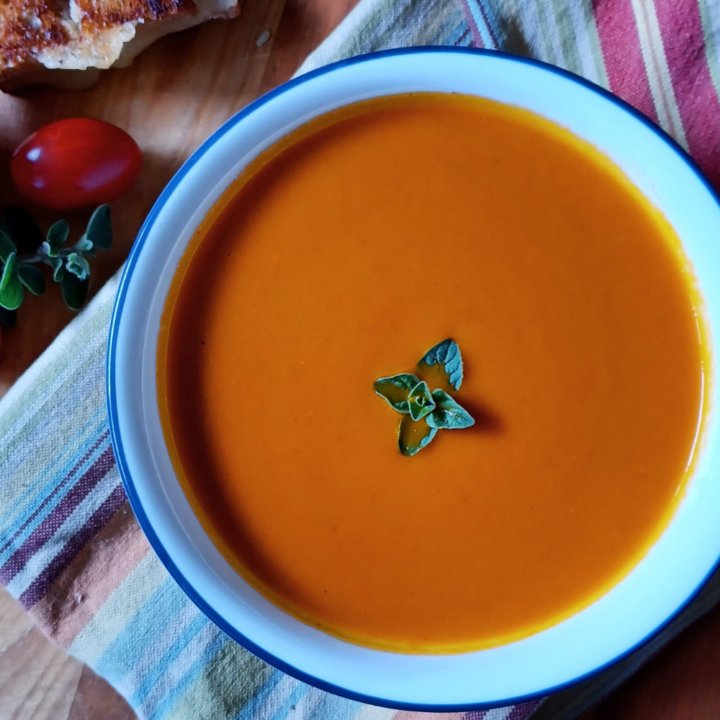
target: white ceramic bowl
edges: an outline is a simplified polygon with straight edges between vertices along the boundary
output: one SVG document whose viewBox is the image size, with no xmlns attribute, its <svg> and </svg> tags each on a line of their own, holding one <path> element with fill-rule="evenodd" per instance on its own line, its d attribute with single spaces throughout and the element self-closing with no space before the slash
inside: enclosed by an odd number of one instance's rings
<svg viewBox="0 0 720 720">
<path fill-rule="evenodd" d="M 417 91 L 468 93 L 524 107 L 563 125 L 607 153 L 664 213 L 682 239 L 704 296 L 709 327 L 720 328 L 720 204 L 708 182 L 686 154 L 648 120 L 611 95 L 569 73 L 518 57 L 465 49 L 419 48 L 358 57 L 312 72 L 265 95 L 226 123 L 191 157 L 165 189 L 144 224 L 126 266 L 112 320 L 108 365 L 108 396 L 113 446 L 131 504 L 153 547 L 176 580 L 203 611 L 227 633 L 262 658 L 302 680 L 345 696 L 377 704 L 423 710 L 457 710 L 504 704 L 560 688 L 614 662 L 648 639 L 686 604 L 712 572 L 720 556 L 720 423 L 709 418 L 700 462 L 670 526 L 632 573 L 600 600 L 573 617 L 532 637 L 502 647 L 464 654 L 423 656 L 376 651 L 349 644 L 294 620 L 251 588 L 221 556 L 195 517 L 177 481 L 163 438 L 156 398 L 156 350 L 161 313 L 175 268 L 195 228 L 231 181 L 264 149 L 309 119 L 343 105 L 376 96 Z M 711 391 L 712 406 L 717 406 L 717 384 Z"/>
</svg>

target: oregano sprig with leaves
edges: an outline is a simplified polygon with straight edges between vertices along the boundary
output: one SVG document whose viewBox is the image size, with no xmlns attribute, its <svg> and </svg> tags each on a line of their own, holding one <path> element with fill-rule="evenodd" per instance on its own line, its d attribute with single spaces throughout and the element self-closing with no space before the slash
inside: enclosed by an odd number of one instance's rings
<svg viewBox="0 0 720 720">
<path fill-rule="evenodd" d="M 83 305 L 87 296 L 90 271 L 88 259 L 94 257 L 96 249 L 109 249 L 112 245 L 112 232 L 109 204 L 98 206 L 91 216 L 84 234 L 72 245 L 67 244 L 70 233 L 68 222 L 62 219 L 52 225 L 44 238 L 36 223 L 24 209 L 14 206 L 5 208 L 0 216 L 0 322 L 13 326 L 16 321 L 16 310 L 23 303 L 25 289 L 35 295 L 43 295 L 46 289 L 45 278 L 38 265 L 45 264 L 51 268 L 53 281 L 60 283 L 64 301 L 72 310 L 79 310 Z"/>
<path fill-rule="evenodd" d="M 475 420 L 449 393 L 440 388 L 430 391 L 427 382 L 410 373 L 402 373 L 394 376 L 379 378 L 373 385 L 375 392 L 387 402 L 394 410 L 403 415 L 398 431 L 398 444 L 401 453 L 409 458 L 431 443 L 440 429 L 462 429 L 474 425 Z M 429 350 L 417 364 L 420 371 L 432 368 L 438 372 L 450 389 L 459 390 L 463 377 L 463 363 L 459 346 L 451 339 L 446 339 Z"/>
</svg>

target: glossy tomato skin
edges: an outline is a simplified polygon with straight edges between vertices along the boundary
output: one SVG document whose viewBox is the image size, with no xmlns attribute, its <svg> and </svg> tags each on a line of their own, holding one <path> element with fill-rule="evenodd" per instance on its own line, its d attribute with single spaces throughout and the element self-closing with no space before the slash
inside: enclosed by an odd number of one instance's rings
<svg viewBox="0 0 720 720">
<path fill-rule="evenodd" d="M 126 132 L 111 124 L 91 119 L 75 118 L 58 121 L 45 126 L 27 138 L 14 152 L 11 162 L 11 171 L 14 183 L 20 193 L 28 199 L 44 207 L 63 211 L 95 206 L 111 201 L 128 191 L 138 177 L 142 164 L 142 154 L 137 144 Z"/>
</svg>

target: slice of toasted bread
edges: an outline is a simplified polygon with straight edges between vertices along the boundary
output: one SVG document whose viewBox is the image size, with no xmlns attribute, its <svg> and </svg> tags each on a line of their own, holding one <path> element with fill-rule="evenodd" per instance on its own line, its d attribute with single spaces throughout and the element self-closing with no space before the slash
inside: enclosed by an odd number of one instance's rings
<svg viewBox="0 0 720 720">
<path fill-rule="evenodd" d="M 87 87 L 97 79 L 100 70 L 115 66 L 127 66 L 137 54 L 163 35 L 190 27 L 214 18 L 231 18 L 238 14 L 237 0 L 0 0 L 0 89 L 11 90 L 26 84 L 41 82 L 66 87 Z"/>
</svg>

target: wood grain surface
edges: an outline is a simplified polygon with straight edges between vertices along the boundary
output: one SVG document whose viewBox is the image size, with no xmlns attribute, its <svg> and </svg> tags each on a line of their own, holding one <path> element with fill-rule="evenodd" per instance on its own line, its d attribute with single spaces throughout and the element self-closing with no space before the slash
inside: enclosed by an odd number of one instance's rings
<svg viewBox="0 0 720 720">
<path fill-rule="evenodd" d="M 135 188 L 113 205 L 114 248 L 94 261 L 91 292 L 95 291 L 122 265 L 143 220 L 160 191 L 190 153 L 218 126 L 256 97 L 289 78 L 305 58 L 355 4 L 358 0 L 245 0 L 240 17 L 231 21 L 218 21 L 165 38 L 143 53 L 129 69 L 107 71 L 93 89 L 75 93 L 37 87 L 16 96 L 0 95 L 0 196 L 4 205 L 19 201 L 9 178 L 9 158 L 16 145 L 34 129 L 59 118 L 83 116 L 109 121 L 127 130 L 139 143 L 146 161 Z M 133 712 L 106 682 L 53 644 L 35 627 L 31 618 L 4 590 L 0 589 L 0 720 L 131 720 Z M 584 720 L 717 720 L 720 716 L 720 607 L 675 641 L 623 687 L 586 715 Z M 44 298 L 29 297 L 20 311 L 17 329 L 3 329 L 0 363 L 0 391 L 1 395 L 47 346 L 73 316 L 63 305 L 58 288 L 52 286 Z M 70 214 L 71 232 L 81 233 L 87 214 Z M 48 225 L 58 216 L 33 209 L 41 224 Z M 257 40 L 267 31 L 269 39 L 259 46 Z"/>
</svg>

